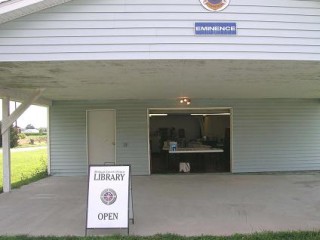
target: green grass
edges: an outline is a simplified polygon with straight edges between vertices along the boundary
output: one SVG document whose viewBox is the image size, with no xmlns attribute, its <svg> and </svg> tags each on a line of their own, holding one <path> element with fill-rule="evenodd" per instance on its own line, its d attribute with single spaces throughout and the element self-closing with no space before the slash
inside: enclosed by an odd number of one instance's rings
<svg viewBox="0 0 320 240">
<path fill-rule="evenodd" d="M 320 240 L 320 232 L 305 231 L 303 232 L 281 232 L 277 233 L 269 232 L 259 233 L 247 235 L 241 235 L 239 234 L 231 236 L 222 237 L 209 236 L 187 237 L 176 235 L 166 234 L 168 235 L 156 235 L 147 237 L 135 236 L 119 236 L 97 237 L 44 237 L 19 236 L 6 237 L 8 236 L 0 236 L 0 240 L 34 240 L 32 239 L 39 240 L 141 240 L 163 240 L 161 239 L 168 240 Z"/>
<path fill-rule="evenodd" d="M 40 149 L 40 150 L 13 152 L 11 154 L 11 176 L 12 188 L 16 188 L 21 186 L 38 180 L 47 176 L 47 149 Z M 0 192 L 2 192 L 3 180 L 3 172 L 2 165 L 3 161 L 2 152 L 0 155 Z"/>
</svg>

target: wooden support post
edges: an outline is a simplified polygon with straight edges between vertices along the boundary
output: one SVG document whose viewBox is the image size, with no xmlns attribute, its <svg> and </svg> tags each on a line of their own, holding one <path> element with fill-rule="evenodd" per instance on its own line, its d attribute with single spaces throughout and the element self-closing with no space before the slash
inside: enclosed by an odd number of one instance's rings
<svg viewBox="0 0 320 240">
<path fill-rule="evenodd" d="M 11 190 L 11 162 L 10 157 L 11 159 L 10 152 L 10 128 L 7 129 L 7 130 L 2 133 L 2 137 L 3 157 L 3 192 L 10 192 Z M 5 97 L 2 101 L 2 117 L 4 123 L 8 118 L 10 113 L 10 101 L 9 97 Z"/>
<path fill-rule="evenodd" d="M 39 89 L 34 92 L 29 98 L 22 102 L 22 104 L 10 115 L 10 97 L 4 97 L 2 101 L 3 102 L 2 107 L 2 121 L 1 132 L 2 136 L 3 154 L 3 192 L 11 192 L 11 170 L 10 161 L 11 163 L 10 156 L 10 128 L 13 123 L 25 112 L 31 104 L 39 98 L 44 89 Z"/>
</svg>

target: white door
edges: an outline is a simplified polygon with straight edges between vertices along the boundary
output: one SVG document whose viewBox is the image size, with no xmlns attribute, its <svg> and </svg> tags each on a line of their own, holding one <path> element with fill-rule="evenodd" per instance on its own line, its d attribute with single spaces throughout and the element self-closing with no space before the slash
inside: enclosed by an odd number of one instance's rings
<svg viewBox="0 0 320 240">
<path fill-rule="evenodd" d="M 109 163 L 115 163 L 115 110 L 88 110 L 87 113 L 87 128 L 88 160 L 89 165 L 101 165 Z"/>
</svg>

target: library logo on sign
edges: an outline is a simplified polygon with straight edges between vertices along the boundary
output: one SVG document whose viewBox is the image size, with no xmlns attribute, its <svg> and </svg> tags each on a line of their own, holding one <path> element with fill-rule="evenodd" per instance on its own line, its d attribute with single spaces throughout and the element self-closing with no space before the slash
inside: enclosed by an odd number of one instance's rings
<svg viewBox="0 0 320 240">
<path fill-rule="evenodd" d="M 100 196 L 101 201 L 105 204 L 107 205 L 111 205 L 115 202 L 117 198 L 117 194 L 116 193 L 113 189 L 109 188 L 104 190 L 103 190 Z"/>
<path fill-rule="evenodd" d="M 227 7 L 229 5 L 230 1 L 231 0 L 200 0 L 200 1 L 204 8 L 205 8 L 210 11 L 221 11 Z"/>
</svg>

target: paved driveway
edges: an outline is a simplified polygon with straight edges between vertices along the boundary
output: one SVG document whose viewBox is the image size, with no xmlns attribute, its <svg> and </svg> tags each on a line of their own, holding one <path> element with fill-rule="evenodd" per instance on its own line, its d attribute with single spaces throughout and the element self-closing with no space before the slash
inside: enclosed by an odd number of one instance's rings
<svg viewBox="0 0 320 240">
<path fill-rule="evenodd" d="M 264 175 L 217 175 L 213 174 L 191 175 L 158 175 L 133 177 L 135 224 L 130 226 L 130 233 L 137 235 L 149 235 L 159 233 L 175 233 L 185 235 L 199 235 L 203 234 L 220 235 L 227 235 L 235 233 L 247 233 L 268 230 L 274 231 L 285 230 L 307 230 L 320 229 L 320 174 L 286 174 Z M 7 194 L 0 194 L 0 234 L 63 235 L 84 235 L 86 208 L 86 177 L 50 177 L 48 178 L 13 191 Z"/>
</svg>

